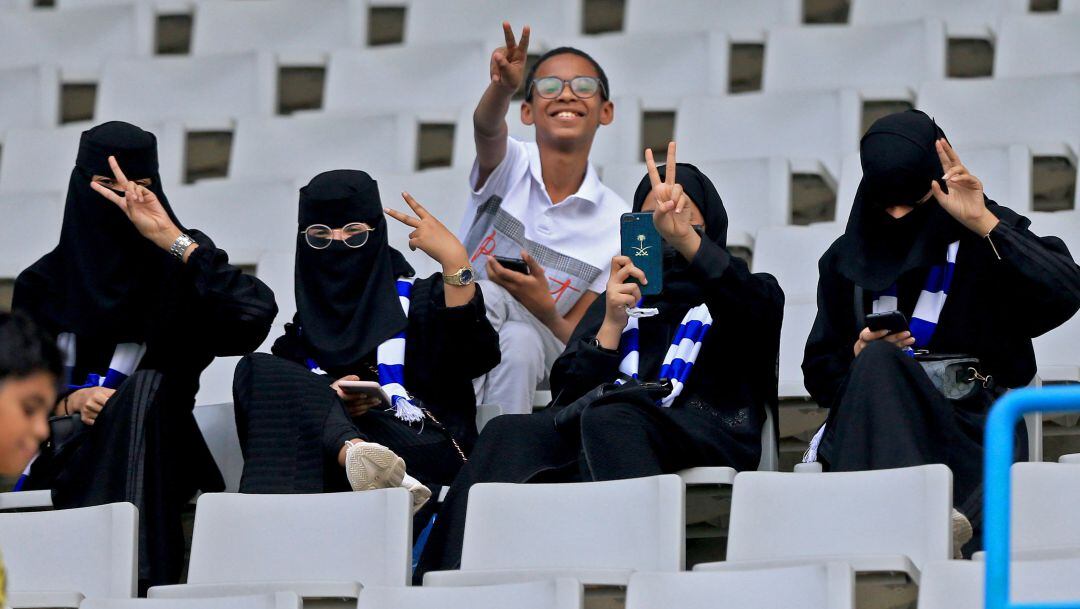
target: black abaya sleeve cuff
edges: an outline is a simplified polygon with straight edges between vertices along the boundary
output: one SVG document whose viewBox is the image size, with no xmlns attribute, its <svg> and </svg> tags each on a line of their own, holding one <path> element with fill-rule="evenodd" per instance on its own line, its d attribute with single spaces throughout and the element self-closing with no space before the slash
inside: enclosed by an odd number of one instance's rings
<svg viewBox="0 0 1080 609">
<path fill-rule="evenodd" d="M 445 297 L 442 290 L 438 290 L 433 304 L 437 317 L 441 323 L 458 324 L 477 324 L 486 319 L 486 310 L 480 285 L 476 285 L 474 295 L 470 301 L 459 306 L 449 307 L 445 305 Z"/>
<path fill-rule="evenodd" d="M 184 266 L 191 269 L 196 272 L 205 272 L 211 270 L 214 264 L 214 259 L 219 251 L 214 243 L 208 236 L 201 232 L 196 230 L 190 230 L 186 233 L 199 245 L 190 254 Z"/>
<path fill-rule="evenodd" d="M 703 238 L 696 254 L 691 262 L 691 267 L 704 278 L 711 280 L 721 278 L 730 265 L 731 257 L 726 250 L 710 240 Z"/>
</svg>

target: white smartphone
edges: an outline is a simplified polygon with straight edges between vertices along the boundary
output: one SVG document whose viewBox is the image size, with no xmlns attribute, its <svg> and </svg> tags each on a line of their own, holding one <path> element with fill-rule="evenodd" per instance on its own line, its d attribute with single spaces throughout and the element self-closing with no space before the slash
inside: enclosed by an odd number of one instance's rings
<svg viewBox="0 0 1080 609">
<path fill-rule="evenodd" d="M 355 394 L 362 394 L 378 398 L 383 406 L 390 406 L 390 401 L 389 397 L 378 382 L 370 381 L 352 381 L 344 380 L 337 383 L 344 393 Z"/>
</svg>

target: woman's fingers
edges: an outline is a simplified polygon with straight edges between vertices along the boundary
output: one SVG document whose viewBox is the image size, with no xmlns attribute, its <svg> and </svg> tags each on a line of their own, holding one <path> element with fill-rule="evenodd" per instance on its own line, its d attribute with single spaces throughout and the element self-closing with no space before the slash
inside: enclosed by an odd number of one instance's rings
<svg viewBox="0 0 1080 609">
<path fill-rule="evenodd" d="M 420 225 L 420 220 L 408 215 L 393 209 L 388 208 L 384 210 L 387 215 L 404 224 L 417 229 Z"/>
<path fill-rule="evenodd" d="M 888 334 L 888 330 L 872 331 L 867 327 L 862 330 L 859 336 L 860 341 L 868 342 L 880 339 Z"/>
<path fill-rule="evenodd" d="M 676 214 L 682 214 L 685 207 L 684 194 L 683 187 L 679 184 L 675 184 L 671 193 L 671 201 Z"/>
<path fill-rule="evenodd" d="M 944 138 L 936 140 L 935 145 L 935 149 L 938 155 L 941 164 L 947 175 L 948 171 L 952 168 L 953 162 L 945 151 L 944 146 Z"/>
<path fill-rule="evenodd" d="M 940 141 L 944 152 L 952 164 L 961 164 L 959 157 L 949 142 L 942 137 Z"/>
<path fill-rule="evenodd" d="M 647 279 L 645 273 L 639 268 L 631 264 L 630 266 L 624 267 L 628 272 L 629 277 L 633 277 L 639 281 L 643 284 L 647 284 Z"/>
<path fill-rule="evenodd" d="M 647 171 L 651 184 L 654 188 L 660 185 L 662 182 L 659 175 L 651 148 L 645 148 L 645 156 Z"/>
<path fill-rule="evenodd" d="M 407 192 L 402 192 L 401 195 L 405 201 L 417 216 L 421 219 L 425 219 L 430 216 L 426 209 Z"/>
<path fill-rule="evenodd" d="M 108 200 L 117 205 L 126 213 L 127 208 L 125 199 L 110 189 L 97 182 L 90 182 L 91 188 Z"/>
<path fill-rule="evenodd" d="M 665 183 L 670 186 L 674 186 L 676 181 L 676 145 L 674 141 L 670 141 L 667 148 L 666 167 Z"/>
<path fill-rule="evenodd" d="M 109 156 L 108 161 L 114 175 L 114 177 L 119 187 L 126 187 L 127 179 L 117 162 L 115 156 Z"/>
</svg>

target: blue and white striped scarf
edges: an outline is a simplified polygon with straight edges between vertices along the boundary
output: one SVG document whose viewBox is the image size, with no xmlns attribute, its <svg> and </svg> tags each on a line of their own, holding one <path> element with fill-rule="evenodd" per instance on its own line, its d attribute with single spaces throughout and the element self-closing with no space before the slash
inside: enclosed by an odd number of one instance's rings
<svg viewBox="0 0 1080 609">
<path fill-rule="evenodd" d="M 957 240 L 948 246 L 945 263 L 933 266 L 929 270 L 925 284 L 916 303 L 908 328 L 915 339 L 914 346 L 905 348 L 905 352 L 914 357 L 916 349 L 927 349 L 935 332 L 942 311 L 946 302 L 953 278 L 959 244 Z M 872 303 L 872 313 L 880 313 L 895 311 L 899 309 L 896 284 L 876 295 Z M 824 423 L 812 439 L 803 459 L 803 463 L 816 462 L 819 446 L 826 428 Z"/>
<path fill-rule="evenodd" d="M 711 327 L 712 319 L 711 313 L 704 303 L 689 310 L 681 322 L 665 355 L 659 374 L 660 379 L 668 379 L 672 384 L 672 390 L 669 395 L 660 400 L 658 406 L 669 407 L 680 394 L 699 354 L 703 340 Z M 638 380 L 640 359 L 639 346 L 639 323 L 637 317 L 631 315 L 621 335 L 620 350 L 622 357 L 619 367 L 620 377 L 614 382 L 621 385 L 631 379 Z"/>
<path fill-rule="evenodd" d="M 379 383 L 390 399 L 391 406 L 397 418 L 408 423 L 421 422 L 424 418 L 423 410 L 413 403 L 413 399 L 404 386 L 404 364 L 407 329 L 403 330 L 386 340 L 377 347 L 376 355 Z M 415 277 L 401 277 L 396 280 L 396 290 L 406 319 L 409 317 L 411 293 Z M 307 359 L 308 369 L 317 374 L 326 374 L 313 359 Z"/>
<path fill-rule="evenodd" d="M 146 345 L 141 343 L 121 343 L 116 346 L 107 371 L 104 376 L 97 373 L 88 373 L 86 380 L 79 385 L 73 377 L 76 361 L 76 337 L 74 333 L 66 332 L 58 334 L 57 343 L 64 358 L 64 383 L 70 391 L 99 386 L 115 390 L 136 370 L 146 351 Z M 37 457 L 36 455 L 26 467 L 14 487 L 14 491 L 20 491 L 29 475 L 30 469 Z"/>
</svg>

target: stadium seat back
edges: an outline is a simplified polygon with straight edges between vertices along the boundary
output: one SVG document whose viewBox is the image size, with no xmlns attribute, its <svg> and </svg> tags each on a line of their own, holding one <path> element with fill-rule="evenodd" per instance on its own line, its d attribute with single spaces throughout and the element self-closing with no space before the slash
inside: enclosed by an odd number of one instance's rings
<svg viewBox="0 0 1080 609">
<path fill-rule="evenodd" d="M 374 585 L 406 585 L 410 574 L 411 532 L 410 500 L 407 490 L 396 488 L 368 492 L 288 495 L 266 495 L 219 493 L 204 494 L 198 499 L 189 567 L 188 584 L 198 584 L 316 580 L 353 581 Z"/>
</svg>

